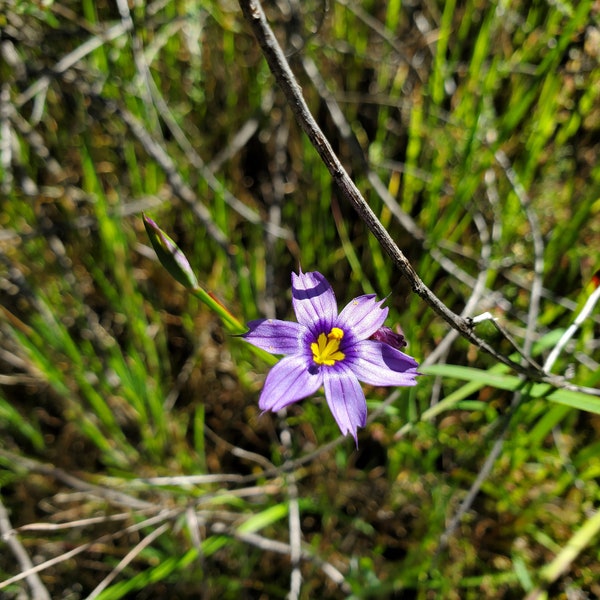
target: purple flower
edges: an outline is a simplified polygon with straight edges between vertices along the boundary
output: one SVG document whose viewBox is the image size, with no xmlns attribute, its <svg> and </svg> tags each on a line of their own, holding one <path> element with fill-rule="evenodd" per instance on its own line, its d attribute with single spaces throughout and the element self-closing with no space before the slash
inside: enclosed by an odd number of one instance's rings
<svg viewBox="0 0 600 600">
<path fill-rule="evenodd" d="M 358 380 L 374 386 L 415 386 L 418 363 L 398 349 L 403 339 L 382 326 L 389 310 L 381 307 L 383 301 L 377 301 L 374 295 L 365 295 L 355 298 L 338 314 L 336 299 L 332 288 L 323 275 L 318 272 L 302 273 L 298 274 L 292 273 L 292 303 L 298 322 L 266 319 L 252 321 L 248 324 L 249 330 L 243 337 L 250 343 L 270 353 L 285 355 L 268 373 L 259 401 L 259 407 L 263 410 L 277 411 L 316 392 L 322 385 L 330 409 L 343 435 L 350 433 L 357 440 L 357 427 L 365 426 L 367 413 L 366 400 Z"/>
</svg>

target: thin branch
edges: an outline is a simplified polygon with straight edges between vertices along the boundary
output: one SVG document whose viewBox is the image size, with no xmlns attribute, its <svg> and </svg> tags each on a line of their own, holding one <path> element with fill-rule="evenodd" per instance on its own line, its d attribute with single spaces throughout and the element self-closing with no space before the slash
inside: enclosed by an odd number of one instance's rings
<svg viewBox="0 0 600 600">
<path fill-rule="evenodd" d="M 50 567 L 65 561 L 89 549 L 95 545 L 119 538 L 128 533 L 135 532 L 152 525 L 175 518 L 182 511 L 179 509 L 174 509 L 169 511 L 163 511 L 159 514 L 145 520 L 113 533 L 103 535 L 94 540 L 78 546 L 67 552 L 32 567 L 10 578 L 0 582 L 0 589 L 3 589 L 16 582 L 47 569 Z"/>
<path fill-rule="evenodd" d="M 504 153 L 499 151 L 496 156 L 514 190 L 529 221 L 532 233 L 534 253 L 534 275 L 527 321 L 527 327 L 522 355 L 527 364 L 531 364 L 530 356 L 539 313 L 544 263 L 544 247 L 537 217 L 531 208 L 527 194 L 522 186 L 516 173 Z M 441 537 L 436 553 L 436 557 L 444 549 L 463 517 L 471 508 L 481 488 L 490 475 L 497 459 L 500 455 L 504 442 L 509 430 L 512 418 L 523 401 L 527 396 L 520 390 L 514 394 L 509 411 L 501 424 L 501 430 L 476 478 L 459 508 L 450 521 Z M 499 327 L 498 323 L 492 319 L 492 323 Z M 544 370 L 548 371 L 545 365 Z"/>
<path fill-rule="evenodd" d="M 52 80 L 52 77 L 63 73 L 76 64 L 92 52 L 107 43 L 112 41 L 125 34 L 129 30 L 121 23 L 111 27 L 105 31 L 93 36 L 65 56 L 52 67 L 51 71 L 52 75 L 45 74 L 41 77 L 18 96 L 15 103 L 17 107 L 20 107 L 34 97 L 41 93 L 45 93 Z"/>
<path fill-rule="evenodd" d="M 17 468 L 22 468 L 29 472 L 41 473 L 59 481 L 74 489 L 96 497 L 102 498 L 109 503 L 116 506 L 125 506 L 132 509 L 142 510 L 155 508 L 155 505 L 150 502 L 142 500 L 121 492 L 101 486 L 89 483 L 70 474 L 63 470 L 56 467 L 39 462 L 29 458 L 23 457 L 0 448 L 0 456 L 8 460 Z"/>
<path fill-rule="evenodd" d="M 15 534 L 9 519 L 8 513 L 0 497 L 0 533 L 2 533 L 2 538 L 16 559 L 18 563 L 22 573 L 27 573 L 25 577 L 31 591 L 31 597 L 37 600 L 50 600 L 51 597 L 37 573 L 32 572 L 33 564 L 23 545 Z"/>
<path fill-rule="evenodd" d="M 210 526 L 211 533 L 221 535 L 225 534 L 264 551 L 290 556 L 291 550 L 289 545 L 283 542 L 267 538 L 255 533 L 244 533 L 229 527 L 222 523 L 215 523 Z M 350 588 L 343 574 L 332 564 L 313 555 L 309 549 L 302 549 L 301 554 L 301 559 L 305 561 L 310 562 L 318 566 L 325 575 L 341 588 L 344 593 L 350 593 Z"/>
<path fill-rule="evenodd" d="M 289 472 L 285 477 L 287 486 L 289 511 L 288 515 L 290 548 L 290 560 L 292 567 L 292 571 L 290 577 L 290 590 L 287 597 L 288 600 L 297 600 L 300 596 L 302 580 L 300 565 L 302 550 L 301 546 L 302 534 L 300 519 L 300 513 L 298 497 L 298 488 L 294 472 Z M 292 437 L 286 421 L 283 417 L 281 420 L 282 426 L 281 439 L 284 449 L 284 455 L 289 459 L 292 453 Z"/>
<path fill-rule="evenodd" d="M 558 378 L 550 377 L 541 371 L 530 367 L 523 366 L 496 351 L 493 347 L 474 333 L 472 321 L 456 314 L 443 304 L 419 277 L 410 263 L 395 243 L 367 203 L 336 155 L 310 111 L 305 101 L 300 87 L 267 21 L 259 0 L 239 0 L 240 7 L 260 46 L 272 73 L 282 89 L 299 124 L 317 151 L 343 196 L 353 207 L 397 268 L 408 280 L 414 292 L 420 296 L 433 310 L 466 339 L 504 364 L 536 381 L 544 381 L 560 386 Z"/>
<path fill-rule="evenodd" d="M 530 224 L 534 254 L 534 268 L 524 346 L 524 355 L 529 356 L 533 343 L 533 339 L 540 310 L 540 303 L 543 286 L 544 258 L 544 244 L 537 216 L 531 207 L 529 197 L 518 176 L 505 153 L 499 150 L 495 154 L 495 159 L 502 168 L 515 193 L 516 194 Z"/>
<path fill-rule="evenodd" d="M 262 194 L 268 206 L 268 224 L 279 229 L 281 225 L 281 211 L 285 197 L 285 174 L 289 171 L 287 157 L 287 149 L 289 138 L 289 119 L 283 105 L 284 101 L 278 97 L 277 108 L 282 110 L 272 111 L 271 116 L 273 130 L 270 132 L 274 142 L 274 149 L 273 160 L 269 162 L 269 180 L 261 183 Z M 264 238 L 266 262 L 265 267 L 265 284 L 263 297 L 261 303 L 265 315 L 269 318 L 276 318 L 276 291 L 275 262 L 272 258 L 276 256 L 277 250 L 276 240 L 270 229 L 266 229 Z"/>
<path fill-rule="evenodd" d="M 0 181 L 0 192 L 5 195 L 8 195 L 12 187 L 14 178 L 12 170 L 12 135 L 9 117 L 11 111 L 10 96 L 10 88 L 7 82 L 2 84 L 0 91 L 0 165 L 3 175 Z"/>
<path fill-rule="evenodd" d="M 186 157 L 214 192 L 222 196 L 224 201 L 237 213 L 252 224 L 264 227 L 268 233 L 275 237 L 289 240 L 293 238 L 292 232 L 269 220 L 265 222 L 261 215 L 239 200 L 215 175 L 213 170 L 207 166 L 175 119 L 155 83 L 150 79 L 148 83 L 156 109 L 181 149 L 185 152 Z"/>
<path fill-rule="evenodd" d="M 489 267 L 491 255 L 491 243 L 490 236 L 483 218 L 479 215 L 474 215 L 474 221 L 479 230 L 481 245 L 481 251 L 480 262 L 482 266 L 477 278 L 474 283 L 472 292 L 461 314 L 464 317 L 470 316 L 483 298 L 487 290 L 486 283 L 489 273 Z M 459 335 L 453 328 L 426 358 L 423 362 L 423 365 L 435 364 L 439 358 L 445 355 L 448 351 L 451 345 Z"/>
<path fill-rule="evenodd" d="M 589 315 L 600 298 L 600 284 L 589 296 L 584 306 L 578 314 L 572 324 L 567 329 L 558 342 L 546 360 L 544 367 L 549 373 L 552 369 L 561 352 L 583 322 Z"/>
<path fill-rule="evenodd" d="M 502 449 L 513 418 L 521 404 L 524 398 L 523 394 L 514 395 L 509 411 L 503 417 L 500 422 L 500 432 L 468 492 L 454 515 L 446 527 L 444 532 L 440 537 L 433 561 L 432 569 L 435 569 L 441 553 L 446 547 L 451 537 L 459 525 L 463 517 L 470 509 L 483 485 L 490 475 L 496 461 Z"/>
<path fill-rule="evenodd" d="M 156 161 L 164 172 L 173 191 L 178 197 L 188 205 L 202 224 L 212 239 L 231 257 L 235 252 L 226 236 L 213 220 L 209 210 L 199 200 L 194 192 L 184 181 L 171 158 L 145 128 L 143 124 L 129 111 L 115 102 L 102 99 L 109 111 L 118 113 L 131 132 L 144 148 L 149 155 Z"/>
<path fill-rule="evenodd" d="M 410 50 L 400 42 L 394 32 L 390 30 L 376 18 L 363 9 L 360 3 L 343 0 L 337 0 L 338 3 L 345 7 L 368 27 L 393 50 L 398 60 L 410 66 L 421 82 L 425 81 L 420 71 L 421 65 L 416 62 L 410 55 Z"/>
<path fill-rule="evenodd" d="M 152 542 L 170 528 L 169 524 L 165 523 L 159 527 L 144 538 L 130 550 L 111 572 L 108 576 L 103 579 L 90 594 L 87 598 L 87 600 L 92 600 L 99 596 L 100 594 L 142 551 L 145 548 L 152 544 Z"/>
<path fill-rule="evenodd" d="M 79 528 L 101 523 L 102 524 L 117 521 L 123 521 L 131 518 L 131 514 L 129 513 L 121 513 L 113 515 L 103 515 L 103 516 L 80 519 L 62 523 L 34 523 L 26 524 L 17 528 L 2 532 L 2 539 L 5 540 L 18 533 L 31 531 L 46 532 L 53 532 Z"/>
</svg>

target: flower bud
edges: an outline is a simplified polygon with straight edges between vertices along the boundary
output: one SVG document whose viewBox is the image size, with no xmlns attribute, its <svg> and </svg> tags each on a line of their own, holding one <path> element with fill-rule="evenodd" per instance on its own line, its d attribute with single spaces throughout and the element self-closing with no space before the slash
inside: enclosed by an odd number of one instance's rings
<svg viewBox="0 0 600 600">
<path fill-rule="evenodd" d="M 162 231 L 154 221 L 145 215 L 143 215 L 144 224 L 147 234 L 161 264 L 177 281 L 189 289 L 195 289 L 199 287 L 198 281 L 185 255 L 168 235 Z"/>
</svg>

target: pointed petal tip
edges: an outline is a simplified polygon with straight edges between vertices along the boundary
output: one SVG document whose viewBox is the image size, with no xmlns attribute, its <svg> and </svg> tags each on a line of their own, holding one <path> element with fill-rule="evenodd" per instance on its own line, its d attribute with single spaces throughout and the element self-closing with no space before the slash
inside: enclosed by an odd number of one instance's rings
<svg viewBox="0 0 600 600">
<path fill-rule="evenodd" d="M 247 342 L 272 354 L 280 354 L 284 355 L 295 354 L 299 352 L 302 338 L 305 331 L 304 327 L 298 323 L 294 322 L 275 319 L 259 319 L 251 321 L 247 324 L 249 330 L 245 333 L 241 335 Z"/>
<path fill-rule="evenodd" d="M 383 300 L 377 300 L 375 294 L 369 294 L 356 297 L 347 304 L 342 310 L 337 318 L 337 322 L 341 328 L 347 331 L 351 331 L 354 338 L 358 340 L 366 339 L 373 335 L 383 324 L 390 310 L 386 307 L 382 307 Z"/>
</svg>

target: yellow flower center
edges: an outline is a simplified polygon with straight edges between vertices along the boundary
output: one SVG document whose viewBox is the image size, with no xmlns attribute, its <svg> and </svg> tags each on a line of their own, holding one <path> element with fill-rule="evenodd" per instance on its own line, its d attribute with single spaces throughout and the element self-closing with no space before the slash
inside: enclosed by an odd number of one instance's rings
<svg viewBox="0 0 600 600">
<path fill-rule="evenodd" d="M 345 358 L 345 354 L 339 350 L 340 343 L 345 333 L 339 328 L 333 327 L 329 334 L 321 333 L 318 337 L 317 342 L 311 343 L 311 347 L 314 362 L 320 365 L 333 366 L 336 361 L 340 361 Z"/>
</svg>

